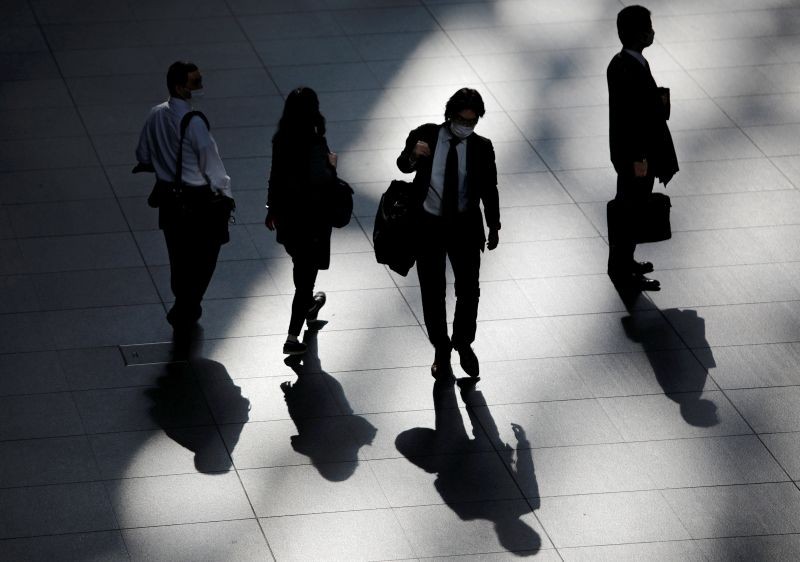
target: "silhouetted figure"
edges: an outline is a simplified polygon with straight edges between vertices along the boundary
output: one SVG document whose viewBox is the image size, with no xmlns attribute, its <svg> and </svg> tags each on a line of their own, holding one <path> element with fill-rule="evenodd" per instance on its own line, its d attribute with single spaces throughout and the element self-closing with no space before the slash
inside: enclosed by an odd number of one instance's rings
<svg viewBox="0 0 800 562">
<path fill-rule="evenodd" d="M 167 71 L 168 101 L 153 107 L 142 130 L 136 152 L 138 164 L 133 172 L 150 171 L 155 173 L 157 182 L 147 203 L 159 209 L 159 227 L 163 230 L 169 256 L 172 291 L 176 299 L 166 318 L 177 331 L 191 328 L 202 315 L 201 302 L 214 272 L 221 245 L 229 240 L 227 224 L 230 210 L 234 207 L 229 178 L 219 155 L 216 143 L 209 130 L 207 118 L 201 113 L 193 110 L 193 105 L 203 92 L 202 76 L 196 64 L 178 61 L 172 64 Z M 219 213 L 222 206 L 228 213 Z"/>
<path fill-rule="evenodd" d="M 678 404 L 683 418 L 688 424 L 698 427 L 710 427 L 719 424 L 716 404 L 710 400 L 701 397 L 707 378 L 707 369 L 716 366 L 711 350 L 705 338 L 705 320 L 698 316 L 696 310 L 684 309 L 671 309 L 665 311 L 667 318 L 676 319 L 677 314 L 683 318 L 677 320 L 683 331 L 690 333 L 692 341 L 702 340 L 703 344 L 697 349 L 691 349 L 700 362 L 700 368 L 688 370 L 685 364 L 676 363 L 676 355 L 664 350 L 657 337 L 638 324 L 635 315 L 622 318 L 622 324 L 628 338 L 641 344 L 652 367 L 657 381 L 664 391 L 665 395 Z"/>
<path fill-rule="evenodd" d="M 467 434 L 458 404 L 453 379 L 437 379 L 434 387 L 435 429 L 417 427 L 402 432 L 395 440 L 397 450 L 413 463 L 427 472 L 438 474 L 434 485 L 445 503 L 463 520 L 485 519 L 492 522 L 501 544 L 507 549 L 521 555 L 532 555 L 541 548 L 541 536 L 520 518 L 540 506 L 530 447 L 523 429 L 515 424 L 513 428 L 517 443 L 516 450 L 501 440 L 495 424 L 486 410 L 487 415 L 479 419 L 473 408 L 487 405 L 481 393 L 473 390 L 473 385 L 466 385 L 462 394 L 467 405 L 467 411 L 475 432 L 483 425 L 493 445 L 519 482 L 524 482 L 527 490 L 534 491 L 528 503 L 513 501 L 504 504 L 500 510 L 496 504 L 480 501 L 465 501 L 464 497 L 482 486 L 484 477 L 470 461 L 470 453 L 481 452 Z"/>
<path fill-rule="evenodd" d="M 181 338 L 173 343 L 178 347 L 173 355 L 184 359 L 166 365 L 164 375 L 158 378 L 158 387 L 146 391 L 153 402 L 150 412 L 154 420 L 172 440 L 194 453 L 195 468 L 201 473 L 211 473 L 229 470 L 232 465 L 231 457 L 220 445 L 219 431 L 209 410 L 198 381 L 202 379 L 213 380 L 215 384 L 209 386 L 216 395 L 215 399 L 224 403 L 237 419 L 244 423 L 249 419 L 250 401 L 242 396 L 240 387 L 235 385 L 223 364 L 196 355 L 198 339 Z M 239 433 L 226 432 L 228 452 L 232 453 L 238 441 Z M 243 426 L 237 424 L 229 427 L 241 430 Z"/>
<path fill-rule="evenodd" d="M 325 136 L 325 117 L 320 113 L 318 96 L 310 87 L 298 87 L 287 96 L 282 116 L 272 142 L 272 157 L 265 224 L 269 230 L 277 230 L 277 241 L 283 245 L 293 261 L 293 279 L 295 290 L 287 338 L 282 351 L 290 355 L 303 355 L 308 348 L 299 338 L 304 321 L 314 322 L 321 307 L 325 304 L 326 296 L 324 292 L 313 293 L 318 271 L 328 269 L 330 261 L 330 243 L 332 228 L 326 212 L 325 190 L 330 188 L 336 173 L 337 155 L 329 150 Z"/>
<path fill-rule="evenodd" d="M 485 112 L 483 100 L 477 90 L 462 88 L 449 99 L 445 108 L 445 122 L 441 124 L 427 123 L 411 131 L 396 164 L 403 173 L 415 172 L 413 183 L 419 215 L 416 258 L 425 324 L 429 338 L 436 351 L 431 371 L 435 378 L 453 376 L 450 363 L 451 349 L 459 351 L 461 366 L 469 376 L 479 377 L 479 362 L 470 345 L 474 342 L 480 290 L 479 285 L 480 258 L 485 245 L 491 251 L 498 245 L 500 221 L 495 155 L 491 141 L 474 133 L 474 129 Z M 446 285 L 445 270 L 447 257 L 451 264 L 455 279 L 456 304 L 452 338 L 448 336 L 446 305 Z M 480 205 L 482 201 L 488 228 L 488 245 Z"/>
<path fill-rule="evenodd" d="M 653 263 L 634 261 L 635 244 L 631 229 L 636 216 L 644 213 L 644 205 L 653 189 L 655 177 L 666 185 L 679 168 L 671 136 L 666 122 L 670 112 L 669 89 L 657 87 L 642 51 L 653 43 L 654 35 L 649 11 L 642 6 L 627 6 L 618 13 L 617 30 L 624 49 L 611 60 L 607 70 L 609 97 L 609 129 L 611 160 L 618 175 L 616 199 L 621 205 L 624 218 L 621 224 L 609 225 L 609 250 L 608 273 L 614 283 L 627 289 L 637 290 L 660 290 L 660 285 L 657 280 L 646 278 L 645 274 L 653 271 Z"/>
<path fill-rule="evenodd" d="M 364 418 L 354 414 L 339 382 L 322 369 L 318 355 L 317 332 L 309 329 L 305 339 L 309 349 L 301 360 L 290 356 L 285 361 L 295 372 L 299 378 L 294 382 L 285 382 L 281 384 L 289 413 L 297 429 L 297 434 L 291 437 L 292 449 L 308 457 L 323 477 L 331 481 L 344 481 L 353 474 L 357 465 L 359 449 L 373 442 L 377 429 Z M 334 405 L 326 401 L 326 390 L 334 397 Z M 338 414 L 344 414 L 333 419 Z"/>
</svg>

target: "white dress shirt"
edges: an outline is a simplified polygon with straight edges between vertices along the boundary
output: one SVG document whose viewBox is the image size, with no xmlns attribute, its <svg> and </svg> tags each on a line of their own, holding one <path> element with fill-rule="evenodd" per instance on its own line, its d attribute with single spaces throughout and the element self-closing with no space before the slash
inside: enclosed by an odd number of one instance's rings
<svg viewBox="0 0 800 562">
<path fill-rule="evenodd" d="M 450 139 L 454 137 L 446 124 L 440 128 L 438 139 L 433 158 L 431 174 L 431 184 L 423 205 L 426 212 L 436 216 L 442 216 L 442 200 L 444 188 L 444 179 L 447 156 L 450 146 Z M 458 158 L 458 184 L 459 188 L 458 201 L 459 212 L 466 210 L 467 200 L 465 187 L 466 167 L 466 147 L 467 139 L 463 139 L 456 147 Z"/>
<path fill-rule="evenodd" d="M 177 152 L 180 135 L 180 122 L 184 115 L 193 109 L 188 101 L 170 96 L 169 100 L 153 107 L 142 130 L 136 152 L 137 161 L 144 164 L 152 164 L 158 179 L 167 182 L 174 182 L 177 163 Z M 201 117 L 194 117 L 190 121 L 186 130 L 182 148 L 182 183 L 192 186 L 201 186 L 208 185 L 214 190 L 232 197 L 229 177 L 221 160 L 216 143 Z"/>
</svg>

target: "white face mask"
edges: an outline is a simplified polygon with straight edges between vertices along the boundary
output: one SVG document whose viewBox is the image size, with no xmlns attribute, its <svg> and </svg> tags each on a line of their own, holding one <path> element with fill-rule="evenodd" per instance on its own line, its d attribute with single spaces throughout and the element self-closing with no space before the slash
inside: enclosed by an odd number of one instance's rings
<svg viewBox="0 0 800 562">
<path fill-rule="evenodd" d="M 451 121 L 450 128 L 452 133 L 457 137 L 461 139 L 465 139 L 474 132 L 474 127 L 468 127 Z"/>
<path fill-rule="evenodd" d="M 202 99 L 205 93 L 203 88 L 202 88 L 194 90 L 190 90 L 190 99 L 194 100 L 198 100 Z"/>
</svg>

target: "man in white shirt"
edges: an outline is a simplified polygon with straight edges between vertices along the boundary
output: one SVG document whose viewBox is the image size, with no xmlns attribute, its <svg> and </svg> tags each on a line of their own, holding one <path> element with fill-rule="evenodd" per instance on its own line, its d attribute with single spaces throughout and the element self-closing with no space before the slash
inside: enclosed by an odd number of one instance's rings
<svg viewBox="0 0 800 562">
<path fill-rule="evenodd" d="M 166 318 L 177 331 L 194 326 L 202 313 L 201 302 L 215 269 L 220 246 L 229 240 L 226 214 L 218 212 L 220 207 L 233 208 L 230 181 L 204 115 L 193 111 L 192 102 L 203 95 L 202 76 L 197 66 L 189 62 L 177 61 L 170 66 L 167 73 L 167 84 L 170 96 L 167 101 L 153 107 L 142 130 L 136 152 L 138 164 L 134 171 L 154 171 L 157 181 L 148 203 L 159 208 L 159 226 L 164 232 L 170 262 L 171 286 L 175 301 Z"/>
</svg>

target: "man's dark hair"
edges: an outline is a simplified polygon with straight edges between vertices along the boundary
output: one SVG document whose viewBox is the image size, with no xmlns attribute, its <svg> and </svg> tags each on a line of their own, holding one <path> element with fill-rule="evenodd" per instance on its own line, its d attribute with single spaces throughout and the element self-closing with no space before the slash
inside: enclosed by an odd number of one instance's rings
<svg viewBox="0 0 800 562">
<path fill-rule="evenodd" d="M 481 96 L 477 90 L 469 88 L 462 88 L 453 94 L 446 104 L 444 117 L 448 120 L 457 115 L 462 111 L 467 110 L 471 110 L 475 112 L 478 117 L 483 117 L 485 113 L 485 108 L 483 100 Z"/>
<path fill-rule="evenodd" d="M 640 34 L 649 30 L 651 25 L 651 13 L 647 8 L 637 5 L 631 5 L 624 8 L 618 13 L 617 20 L 617 28 L 619 37 L 622 43 L 623 47 L 627 47 L 636 42 Z"/>
<path fill-rule="evenodd" d="M 194 63 L 186 61 L 176 61 L 170 65 L 167 74 L 167 85 L 170 95 L 173 96 L 177 95 L 176 88 L 178 86 L 186 86 L 188 79 L 188 75 L 192 72 L 197 71 L 198 67 Z"/>
</svg>

